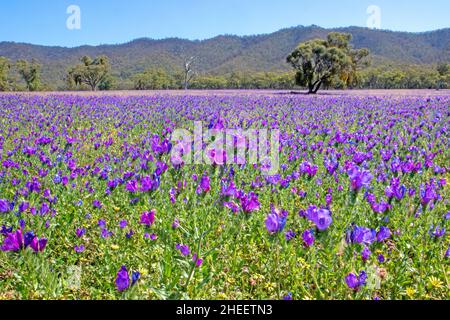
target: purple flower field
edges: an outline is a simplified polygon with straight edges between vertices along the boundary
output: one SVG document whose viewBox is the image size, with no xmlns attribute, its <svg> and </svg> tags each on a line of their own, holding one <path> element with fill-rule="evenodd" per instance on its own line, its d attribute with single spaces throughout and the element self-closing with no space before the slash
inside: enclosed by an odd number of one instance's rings
<svg viewBox="0 0 450 320">
<path fill-rule="evenodd" d="M 450 299 L 450 95 L 446 92 L 383 95 L 334 93 L 315 96 L 269 93 L 253 91 L 247 93 L 146 95 L 4 94 L 0 99 L 0 299 L 383 299 Z M 211 141 L 204 137 L 200 142 L 177 137 L 176 132 L 193 132 L 200 120 L 203 131 L 253 130 L 259 137 L 253 142 L 238 134 L 231 137 L 232 153 L 222 148 L 210 148 Z M 269 146 L 279 160 L 276 172 L 267 173 L 276 163 L 265 159 L 253 164 L 247 159 L 250 154 L 261 151 L 263 130 L 269 133 L 279 132 L 278 147 Z M 188 159 L 202 152 L 204 163 L 195 163 Z M 240 156 L 233 148 L 244 150 Z"/>
</svg>

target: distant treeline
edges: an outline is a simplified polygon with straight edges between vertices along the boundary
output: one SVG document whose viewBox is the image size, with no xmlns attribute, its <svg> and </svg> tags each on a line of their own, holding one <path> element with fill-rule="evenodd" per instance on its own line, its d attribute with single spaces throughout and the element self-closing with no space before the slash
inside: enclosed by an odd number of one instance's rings
<svg viewBox="0 0 450 320">
<path fill-rule="evenodd" d="M 196 89 L 289 89 L 295 87 L 295 72 L 233 72 L 229 74 L 221 75 L 213 75 L 209 74 L 199 75 L 195 75 L 189 84 L 189 88 Z M 183 85 L 183 80 L 182 75 L 176 73 L 172 74 L 161 68 L 157 69 L 150 69 L 142 73 L 137 74 L 132 77 L 130 82 L 126 83 L 124 89 L 130 88 L 140 90 L 182 89 Z"/>
<path fill-rule="evenodd" d="M 64 80 L 65 85 L 56 87 L 49 83 L 42 83 L 40 75 L 41 66 L 34 60 L 29 62 L 23 60 L 12 62 L 0 56 L 0 91 L 22 91 L 81 90 L 151 90 L 182 89 L 184 85 L 184 76 L 183 71 L 168 70 L 162 67 L 153 67 L 126 78 L 122 78 L 114 74 L 106 57 L 101 57 L 91 60 L 82 59 L 83 62 L 79 65 L 69 68 L 67 74 L 61 76 Z M 369 67 L 359 71 L 352 87 L 338 81 L 331 86 L 326 86 L 327 89 L 359 88 L 364 89 L 418 89 L 422 88 L 437 89 L 450 89 L 450 65 L 445 63 L 435 65 L 404 65 L 400 66 L 388 64 Z M 263 72 L 239 71 L 223 74 L 195 74 L 189 84 L 189 88 L 196 89 L 305 89 L 295 84 L 295 71 Z M 93 71 L 102 72 L 102 77 L 93 80 L 88 77 Z"/>
<path fill-rule="evenodd" d="M 359 72 L 359 81 L 358 88 L 377 89 L 448 89 L 450 88 L 450 64 L 442 63 L 437 65 L 409 65 L 403 66 L 383 65 L 376 67 L 370 67 Z"/>
<path fill-rule="evenodd" d="M 372 89 L 450 89 L 450 67 L 447 63 L 438 65 L 407 65 L 401 66 L 383 65 L 364 69 L 358 72 L 357 79 L 351 88 Z M 234 72 L 223 75 L 216 75 L 208 74 L 195 76 L 188 87 L 194 89 L 306 89 L 295 84 L 295 71 L 283 72 L 249 72 Z M 142 73 L 139 73 L 124 81 L 115 79 L 115 89 L 155 90 L 172 89 L 179 89 L 183 88 L 182 74 L 171 73 L 162 68 L 151 68 Z M 350 87 L 338 82 L 327 89 L 343 89 Z"/>
</svg>

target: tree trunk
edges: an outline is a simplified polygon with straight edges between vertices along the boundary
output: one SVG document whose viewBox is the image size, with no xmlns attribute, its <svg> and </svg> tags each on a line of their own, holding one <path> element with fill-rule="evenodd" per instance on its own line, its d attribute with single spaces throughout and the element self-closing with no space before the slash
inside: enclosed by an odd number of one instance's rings
<svg viewBox="0 0 450 320">
<path fill-rule="evenodd" d="M 322 81 L 320 81 L 317 85 L 315 89 L 314 89 L 312 93 L 315 94 L 317 93 L 320 88 L 320 87 L 322 83 Z"/>
<path fill-rule="evenodd" d="M 189 73 L 186 69 L 185 73 L 184 84 L 184 90 L 188 90 L 188 81 Z"/>
<path fill-rule="evenodd" d="M 322 84 L 322 80 L 317 80 L 317 81 L 308 85 L 308 90 L 309 88 L 308 94 L 316 94 L 320 88 L 321 84 Z"/>
<path fill-rule="evenodd" d="M 322 86 L 323 79 L 319 79 L 314 82 L 308 84 L 308 94 L 315 94 L 319 91 L 321 84 Z"/>
</svg>

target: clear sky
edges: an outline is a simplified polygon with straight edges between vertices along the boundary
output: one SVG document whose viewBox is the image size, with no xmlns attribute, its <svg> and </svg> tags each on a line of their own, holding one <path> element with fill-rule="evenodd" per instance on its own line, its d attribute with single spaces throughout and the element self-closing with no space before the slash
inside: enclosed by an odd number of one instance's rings
<svg viewBox="0 0 450 320">
<path fill-rule="evenodd" d="M 399 31 L 421 32 L 450 27 L 450 0 L 263 0 L 36 0 L 0 0 L 0 41 L 26 42 L 35 44 L 69 46 L 124 43 L 136 38 L 147 37 L 157 39 L 168 37 L 176 37 L 192 39 L 205 39 L 221 34 L 249 35 L 273 32 L 286 27 L 315 24 L 324 27 L 357 26 L 366 27 L 368 18 L 367 9 L 370 5 L 377 5 L 381 11 L 381 28 Z M 80 9 L 80 29 L 71 30 L 67 28 L 67 8 L 71 5 L 77 5 Z"/>
</svg>

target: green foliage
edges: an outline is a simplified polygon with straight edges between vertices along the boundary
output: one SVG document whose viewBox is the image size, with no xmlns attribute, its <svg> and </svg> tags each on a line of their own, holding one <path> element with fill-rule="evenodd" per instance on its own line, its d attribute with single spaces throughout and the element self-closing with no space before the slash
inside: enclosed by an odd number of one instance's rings
<svg viewBox="0 0 450 320">
<path fill-rule="evenodd" d="M 369 68 L 360 72 L 360 82 L 357 87 L 359 88 L 380 89 L 415 89 L 426 88 L 445 89 L 450 87 L 450 80 L 449 73 L 442 75 L 438 72 L 437 67 L 433 66 L 407 65 L 395 65 L 388 64 L 380 66 Z"/>
<path fill-rule="evenodd" d="M 227 76 L 227 84 L 226 88 L 231 89 L 292 89 L 295 85 L 293 72 L 269 72 L 247 73 L 243 73 L 233 72 Z"/>
<path fill-rule="evenodd" d="M 74 79 L 72 75 L 68 74 L 67 74 L 63 77 L 64 85 L 63 90 L 73 91 L 77 89 L 77 84 L 76 84 Z"/>
<path fill-rule="evenodd" d="M 142 73 L 135 74 L 132 78 L 133 82 L 133 88 L 137 90 L 154 90 L 169 89 L 173 89 L 177 87 L 177 83 L 176 79 L 174 75 L 168 73 L 165 69 L 161 68 L 150 68 Z"/>
<path fill-rule="evenodd" d="M 437 66 L 436 70 L 437 70 L 440 76 L 444 76 L 448 75 L 449 71 L 450 71 L 450 67 L 448 63 L 439 63 Z"/>
<path fill-rule="evenodd" d="M 439 75 L 439 78 L 437 84 L 437 88 L 440 89 L 445 89 L 450 87 L 450 66 L 448 63 L 442 62 L 438 64 L 436 69 Z"/>
<path fill-rule="evenodd" d="M 25 60 L 18 60 L 16 63 L 16 67 L 19 74 L 25 82 L 27 90 L 32 91 L 38 91 L 41 87 L 40 75 L 41 65 L 34 59 L 32 59 L 31 63 Z"/>
<path fill-rule="evenodd" d="M 369 53 L 368 49 L 355 50 L 350 46 L 351 34 L 333 32 L 328 35 L 327 40 L 315 39 L 300 44 L 287 58 L 287 62 L 297 71 L 295 79 L 297 84 L 301 86 L 307 86 L 310 93 L 316 93 L 322 85 L 329 86 L 338 81 L 345 85 L 349 85 L 355 82 L 357 69 L 362 65 Z"/>
<path fill-rule="evenodd" d="M 84 56 L 81 60 L 82 63 L 75 66 L 68 70 L 68 77 L 67 81 L 69 85 L 73 85 L 78 86 L 84 84 L 90 87 L 92 91 L 96 91 L 101 84 L 103 88 L 111 87 L 112 82 L 108 78 L 111 67 L 109 60 L 107 56 L 102 55 L 92 59 L 88 56 Z"/>
<path fill-rule="evenodd" d="M 225 77 L 221 76 L 199 76 L 193 80 L 191 84 L 191 88 L 200 89 L 218 89 L 227 88 L 227 80 Z"/>
<path fill-rule="evenodd" d="M 193 89 L 271 89 L 292 89 L 295 85 L 293 78 L 294 72 L 244 72 L 231 72 L 233 73 L 222 75 L 204 74 L 198 75 L 190 82 L 189 87 Z M 151 68 L 142 73 L 139 73 L 131 77 L 133 83 L 132 88 L 136 90 L 154 90 L 177 89 L 184 88 L 184 74 L 181 72 L 175 74 L 167 72 L 164 68 Z"/>
<path fill-rule="evenodd" d="M 8 59 L 4 57 L 0 57 L 0 91 L 8 91 L 10 86 L 8 81 L 8 77 L 9 73 L 11 67 L 9 59 Z"/>
<path fill-rule="evenodd" d="M 98 89 L 103 91 L 108 90 L 112 90 L 115 88 L 116 84 L 116 78 L 111 75 L 108 74 L 100 83 L 98 87 Z"/>
</svg>

